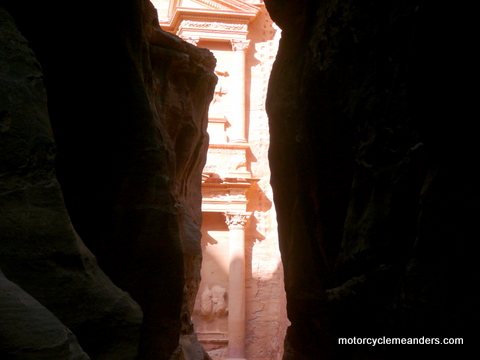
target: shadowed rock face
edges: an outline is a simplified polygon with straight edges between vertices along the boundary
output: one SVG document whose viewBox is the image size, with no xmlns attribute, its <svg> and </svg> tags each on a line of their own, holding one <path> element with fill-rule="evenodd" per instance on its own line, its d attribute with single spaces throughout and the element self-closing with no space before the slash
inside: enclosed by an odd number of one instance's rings
<svg viewBox="0 0 480 360">
<path fill-rule="evenodd" d="M 179 353 L 179 334 L 185 335 L 183 344 L 200 359 L 204 356 L 195 339 L 190 319 L 200 274 L 201 174 L 208 144 L 206 132 L 207 112 L 216 81 L 213 71 L 215 60 L 208 50 L 198 49 L 160 30 L 155 11 L 150 2 L 138 0 L 107 5 L 94 2 L 63 4 L 60 13 L 56 2 L 34 3 L 8 0 L 5 5 L 29 45 L 15 28 L 8 14 L 2 13 L 2 37 L 1 71 L 2 95 L 0 111 L 1 161 L 1 234 L 0 267 L 8 280 L 2 281 L 6 288 L 21 292 L 15 284 L 32 297 L 31 306 L 18 307 L 27 313 L 39 308 L 47 322 L 44 331 L 56 327 L 65 344 L 72 343 L 72 359 L 125 359 L 152 359 L 168 359 L 173 352 Z M 7 340 L 0 351 L 16 352 Z M 36 358 L 68 358 L 47 353 Z M 5 303 L 13 309 L 16 303 L 6 298 Z M 11 326 L 2 323 L 0 335 Z M 42 347 L 42 336 L 33 346 Z M 11 319 L 20 323 L 21 317 Z"/>
<path fill-rule="evenodd" d="M 189 319 L 199 275 L 200 174 L 205 155 L 206 110 L 214 89 L 213 60 L 210 55 L 160 31 L 149 3 L 134 0 L 108 6 L 96 2 L 66 3 L 43 2 L 3 1 L 23 35 L 14 26 L 10 16 L 1 10 L 0 95 L 0 287 L 0 357 L 10 359 L 135 359 L 166 359 L 180 354 L 179 333 L 185 356 L 202 359 Z M 480 278 L 474 248 L 479 210 L 476 134 L 472 127 L 471 94 L 464 80 L 471 78 L 467 11 L 437 3 L 434 8 L 419 1 L 319 1 L 266 0 L 271 15 L 284 32 L 271 80 L 268 107 L 272 137 L 270 155 L 291 325 L 286 340 L 285 359 L 416 359 L 424 350 L 428 358 L 451 353 L 451 358 L 463 358 L 463 347 L 337 346 L 337 337 L 463 337 L 465 342 L 479 339 L 472 331 L 479 322 L 477 286 Z M 36 331 L 20 331 L 26 323 Z"/>
<path fill-rule="evenodd" d="M 123 359 L 134 358 L 137 352 L 139 333 L 142 317 L 141 310 L 128 294 L 116 287 L 99 268 L 94 257 L 81 241 L 71 224 L 54 170 L 55 147 L 48 116 L 45 92 L 40 67 L 26 41 L 16 28 L 11 17 L 1 7 L 0 14 L 2 27 L 1 32 L 0 112 L 1 116 L 0 144 L 0 197 L 1 201 L 0 216 L 0 262 L 1 272 L 0 308 L 2 321 L 0 327 L 0 356 L 6 359 L 88 359 L 77 342 L 76 336 L 84 349 L 93 358 L 108 358 Z"/>
<path fill-rule="evenodd" d="M 470 75 L 469 33 L 464 13 L 443 5 L 427 5 L 419 1 L 285 1 L 265 0 L 273 20 L 283 29 L 280 49 L 271 75 L 267 103 L 271 135 L 270 161 L 285 275 L 289 318 L 292 323 L 285 344 L 285 359 L 401 359 L 418 356 L 425 350 L 429 357 L 447 353 L 460 357 L 464 350 L 462 346 L 338 346 L 337 337 L 461 337 L 478 341 L 478 333 L 468 329 L 479 321 L 478 296 L 474 286 L 480 278 L 473 248 L 479 211 L 477 143 L 470 124 L 472 109 L 465 81 Z M 442 23 L 447 19 L 453 21 L 447 29 Z"/>
</svg>

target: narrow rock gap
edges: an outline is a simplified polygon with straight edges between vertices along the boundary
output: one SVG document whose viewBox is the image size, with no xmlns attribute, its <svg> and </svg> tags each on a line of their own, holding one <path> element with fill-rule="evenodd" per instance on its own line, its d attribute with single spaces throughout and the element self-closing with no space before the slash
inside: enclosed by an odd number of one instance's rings
<svg viewBox="0 0 480 360">
<path fill-rule="evenodd" d="M 196 47 L 209 49 L 216 58 L 215 73 L 218 79 L 208 113 L 209 148 L 202 176 L 202 266 L 192 318 L 198 339 L 213 360 L 223 360 L 228 358 L 267 359 L 280 359 L 283 354 L 283 341 L 288 324 L 282 268 L 268 162 L 269 133 L 265 105 L 268 78 L 278 46 L 281 31 L 272 21 L 263 5 L 252 6 L 248 2 L 221 4 L 219 8 L 192 3 L 187 5 L 168 1 L 154 1 L 162 28 L 179 36 Z M 223 7 L 230 6 L 228 15 Z"/>
<path fill-rule="evenodd" d="M 476 246 L 480 205 L 477 134 L 472 122 L 476 113 L 473 87 L 475 31 L 469 29 L 475 9 L 444 3 L 427 4 L 419 0 L 366 1 L 264 0 L 276 27 L 265 16 L 263 1 L 211 0 L 178 0 L 173 3 L 185 9 L 169 12 L 176 21 L 163 24 L 166 30 L 177 29 L 186 41 L 160 29 L 157 13 L 149 0 L 120 1 L 113 6 L 96 1 L 58 3 L 3 0 L 0 10 L 0 358 L 20 360 L 164 360 L 209 360 L 203 344 L 211 344 L 210 357 L 267 360 L 280 358 L 287 324 L 281 297 L 263 301 L 283 288 L 277 250 L 274 257 L 269 247 L 280 240 L 289 320 L 282 359 L 327 360 L 437 358 L 467 358 L 464 344 L 478 340 L 479 296 L 475 286 L 480 280 Z M 222 16 L 187 18 L 194 6 L 203 6 L 202 16 L 216 9 Z M 276 37 L 281 27 L 282 37 L 270 77 Z M 479 358 L 478 347 L 471 348 L 467 357 Z M 266 164 L 268 142 L 272 191 Z M 155 1 L 167 14 L 169 2 Z M 405 340 L 403 345 L 389 345 L 389 339 Z M 240 100 L 227 106 L 229 96 Z M 273 233 L 278 218 L 278 238 Z M 201 274 L 202 250 L 205 265 Z"/>
</svg>

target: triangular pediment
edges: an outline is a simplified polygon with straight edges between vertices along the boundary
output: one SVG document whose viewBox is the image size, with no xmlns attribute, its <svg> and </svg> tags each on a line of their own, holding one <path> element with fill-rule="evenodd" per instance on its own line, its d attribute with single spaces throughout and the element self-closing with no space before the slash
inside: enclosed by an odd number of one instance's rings
<svg viewBox="0 0 480 360">
<path fill-rule="evenodd" d="M 216 40 L 223 39 L 232 39 L 245 38 L 247 31 L 247 24 L 255 18 L 260 11 L 261 7 L 249 4 L 239 0 L 173 0 L 170 4 L 170 13 L 168 19 L 160 22 L 163 29 L 170 32 L 185 38 L 207 38 Z"/>
<path fill-rule="evenodd" d="M 215 10 L 231 11 L 240 12 L 257 12 L 258 8 L 250 4 L 237 0 L 181 0 L 177 2 L 177 7 L 193 8 L 197 8 Z"/>
</svg>

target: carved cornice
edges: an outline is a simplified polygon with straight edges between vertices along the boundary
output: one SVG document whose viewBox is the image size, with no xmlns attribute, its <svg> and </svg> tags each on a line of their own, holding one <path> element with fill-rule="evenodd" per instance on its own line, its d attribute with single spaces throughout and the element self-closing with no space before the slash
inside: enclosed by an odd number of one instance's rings
<svg viewBox="0 0 480 360">
<path fill-rule="evenodd" d="M 244 228 L 251 214 L 250 212 L 225 212 L 226 223 L 230 231 L 231 230 L 244 230 Z"/>
<path fill-rule="evenodd" d="M 259 181 L 259 179 L 231 178 L 218 179 L 222 182 L 210 182 L 208 178 L 208 174 L 204 174 L 206 178 L 202 184 L 202 211 L 213 212 L 246 212 L 248 200 L 246 196 L 248 189 L 255 183 Z"/>
</svg>

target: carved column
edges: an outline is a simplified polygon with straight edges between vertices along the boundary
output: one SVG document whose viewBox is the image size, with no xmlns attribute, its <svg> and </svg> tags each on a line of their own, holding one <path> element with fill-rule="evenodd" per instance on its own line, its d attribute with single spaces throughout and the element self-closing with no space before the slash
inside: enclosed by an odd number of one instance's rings
<svg viewBox="0 0 480 360">
<path fill-rule="evenodd" d="M 246 116 L 245 107 L 246 103 L 245 86 L 245 61 L 246 51 L 248 48 L 250 40 L 231 40 L 233 52 L 232 66 L 233 70 L 231 76 L 232 89 L 230 93 L 231 99 L 231 114 L 229 120 L 232 125 L 232 131 L 230 141 L 240 143 L 246 143 Z"/>
<path fill-rule="evenodd" d="M 245 225 L 251 213 L 237 212 L 225 212 L 226 222 L 228 226 L 230 239 L 229 248 L 230 263 L 229 270 L 229 303 L 228 326 L 229 337 L 228 350 L 228 356 L 227 360 L 245 360 Z"/>
</svg>

